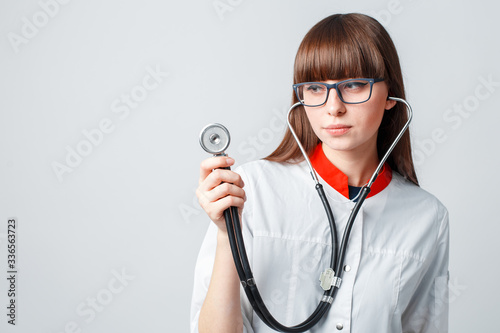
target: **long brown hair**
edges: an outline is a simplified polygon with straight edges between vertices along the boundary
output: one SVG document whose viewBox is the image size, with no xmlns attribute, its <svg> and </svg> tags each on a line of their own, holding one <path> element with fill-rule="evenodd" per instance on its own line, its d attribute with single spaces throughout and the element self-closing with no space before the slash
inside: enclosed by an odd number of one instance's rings
<svg viewBox="0 0 500 333">
<path fill-rule="evenodd" d="M 294 83 L 334 80 L 362 77 L 371 78 L 384 78 L 389 89 L 389 95 L 405 99 L 404 85 L 398 55 L 393 42 L 385 28 L 377 20 L 362 14 L 354 13 L 350 14 L 336 14 L 328 17 L 319 22 L 307 33 L 299 47 L 295 60 L 294 71 Z M 392 109 L 385 111 L 378 133 L 377 144 L 379 159 L 383 156 L 398 134 L 408 119 L 405 104 L 397 103 Z M 389 157 L 387 161 L 391 168 L 413 183 L 418 184 L 411 153 L 411 147 L 409 131 L 407 130 Z M 320 141 L 313 131 L 303 107 L 299 106 L 290 116 L 290 122 L 309 156 Z M 288 127 L 282 141 L 275 151 L 264 159 L 279 162 L 297 163 L 303 160 L 302 154 Z M 297 97 L 293 94 L 293 103 L 299 102 Z"/>
</svg>

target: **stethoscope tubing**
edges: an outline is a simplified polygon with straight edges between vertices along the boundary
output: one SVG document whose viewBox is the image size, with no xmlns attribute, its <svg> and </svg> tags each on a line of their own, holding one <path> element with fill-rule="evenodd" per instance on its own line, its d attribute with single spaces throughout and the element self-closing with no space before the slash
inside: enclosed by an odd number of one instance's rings
<svg viewBox="0 0 500 333">
<path fill-rule="evenodd" d="M 232 207 L 224 212 L 229 241 L 235 263 L 236 269 L 245 292 L 254 310 L 261 320 L 268 326 L 279 332 L 303 332 L 308 330 L 315 325 L 320 320 L 332 304 L 322 301 L 311 315 L 300 324 L 290 327 L 285 326 L 277 321 L 268 310 L 262 298 L 254 280 L 252 272 L 250 268 L 248 258 L 245 251 L 238 251 L 244 248 L 244 243 L 237 207 Z M 334 288 L 324 292 L 324 297 L 331 297 L 330 292 Z M 332 258 L 338 257 L 333 255 Z"/>
<path fill-rule="evenodd" d="M 330 308 L 332 304 L 340 285 L 336 285 L 325 291 L 316 309 L 308 318 L 298 325 L 288 327 L 283 325 L 274 318 L 267 308 L 256 285 L 246 251 L 237 207 L 230 207 L 224 211 L 226 225 L 230 246 L 238 276 L 249 301 L 257 316 L 269 327 L 280 332 L 303 332 L 308 330 L 318 323 Z M 316 184 L 316 188 L 326 212 L 331 231 L 332 253 L 329 266 L 334 270 L 335 278 L 341 280 L 343 273 L 343 266 L 351 231 L 358 213 L 384 163 L 407 129 L 412 119 L 413 113 L 410 105 L 404 99 L 393 97 L 387 97 L 389 99 L 404 103 L 407 107 L 408 119 L 404 126 L 387 151 L 367 184 L 362 189 L 359 197 L 349 216 L 339 248 L 337 237 L 337 232 L 334 217 L 322 186 L 302 145 L 290 123 L 289 117 L 292 110 L 301 104 L 300 102 L 293 104 L 287 114 L 287 122 L 290 130 L 299 147 L 310 170 L 311 175 Z"/>
</svg>

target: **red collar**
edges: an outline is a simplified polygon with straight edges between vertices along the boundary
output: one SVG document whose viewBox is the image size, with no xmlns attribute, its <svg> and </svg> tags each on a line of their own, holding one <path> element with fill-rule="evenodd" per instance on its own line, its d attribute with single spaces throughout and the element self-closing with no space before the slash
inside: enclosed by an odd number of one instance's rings
<svg viewBox="0 0 500 333">
<path fill-rule="evenodd" d="M 315 149 L 310 159 L 313 167 L 320 176 L 324 180 L 332 187 L 345 197 L 349 199 L 348 177 L 333 164 L 328 159 L 324 153 L 321 142 Z M 371 188 L 368 198 L 373 196 L 385 189 L 391 181 L 392 177 L 392 171 L 389 165 L 385 163 L 380 173 Z"/>
</svg>

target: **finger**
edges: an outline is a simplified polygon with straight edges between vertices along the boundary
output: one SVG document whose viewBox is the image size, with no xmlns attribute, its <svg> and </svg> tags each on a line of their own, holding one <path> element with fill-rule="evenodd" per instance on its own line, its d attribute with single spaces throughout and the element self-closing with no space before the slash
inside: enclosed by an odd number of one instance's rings
<svg viewBox="0 0 500 333">
<path fill-rule="evenodd" d="M 209 191 L 201 192 L 201 197 L 198 199 L 207 202 L 214 202 L 223 198 L 227 196 L 232 196 L 240 198 L 246 201 L 246 196 L 245 192 L 241 187 L 228 183 L 223 183 Z"/>
<path fill-rule="evenodd" d="M 200 183 L 215 169 L 229 167 L 235 163 L 234 159 L 231 158 L 226 156 L 217 156 L 219 157 L 214 157 L 206 159 L 201 162 L 200 169 Z"/>
<path fill-rule="evenodd" d="M 214 221 L 222 219 L 224 215 L 224 211 L 230 207 L 236 207 L 239 209 L 243 209 L 244 205 L 244 199 L 232 196 L 227 196 L 215 202 L 208 204 L 204 209 L 207 213 L 210 219 Z"/>
<path fill-rule="evenodd" d="M 222 169 L 215 169 L 210 173 L 200 185 L 199 187 L 205 191 L 209 191 L 217 186 L 222 183 L 230 183 L 242 188 L 244 187 L 244 183 L 240 175 L 234 171 Z"/>
</svg>

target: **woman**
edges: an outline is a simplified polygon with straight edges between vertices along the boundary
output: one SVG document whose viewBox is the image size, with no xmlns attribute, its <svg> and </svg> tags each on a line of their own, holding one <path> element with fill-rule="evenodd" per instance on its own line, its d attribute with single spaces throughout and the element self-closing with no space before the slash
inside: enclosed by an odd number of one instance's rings
<svg viewBox="0 0 500 333">
<path fill-rule="evenodd" d="M 235 161 L 227 157 L 209 158 L 201 163 L 200 180 L 197 196 L 201 205 L 212 221 L 200 252 L 196 269 L 192 309 L 192 332 L 273 332 L 253 312 L 240 286 L 230 250 L 223 214 L 226 208 L 236 205 L 240 210 L 247 251 L 257 284 L 268 308 L 276 319 L 289 326 L 300 323 L 314 311 L 322 294 L 317 277 L 328 266 L 331 252 L 330 232 L 323 208 L 311 181 L 308 169 L 289 130 L 279 146 L 267 159 L 248 163 L 233 171 L 220 169 L 233 165 Z M 291 122 L 321 179 L 337 222 L 338 234 L 342 233 L 360 187 L 367 183 L 382 157 L 407 120 L 404 104 L 389 100 L 389 96 L 405 98 L 402 75 L 396 50 L 387 32 L 376 20 L 361 14 L 331 15 L 315 25 L 303 39 L 296 56 L 294 72 L 294 103 L 301 99 L 303 104 L 292 113 Z M 390 156 L 376 180 L 355 221 L 348 244 L 341 286 L 328 313 L 310 332 L 446 332 L 448 311 L 447 301 L 448 259 L 448 214 L 445 207 L 434 197 L 419 187 L 412 160 L 409 135 L 407 131 Z"/>
</svg>

